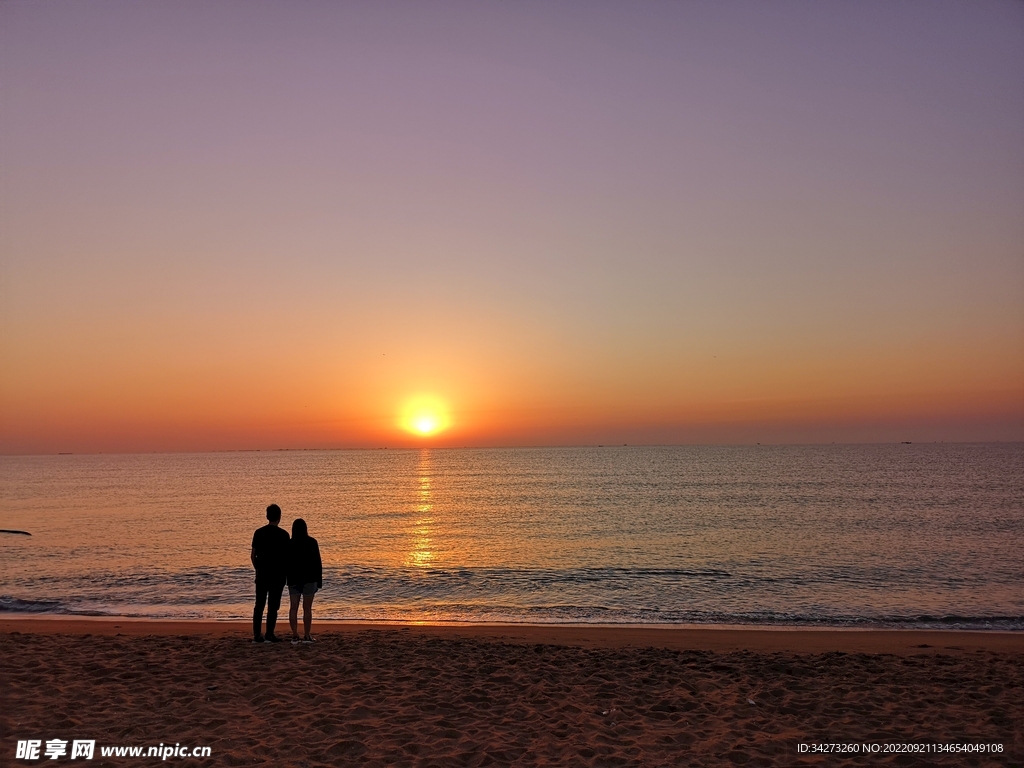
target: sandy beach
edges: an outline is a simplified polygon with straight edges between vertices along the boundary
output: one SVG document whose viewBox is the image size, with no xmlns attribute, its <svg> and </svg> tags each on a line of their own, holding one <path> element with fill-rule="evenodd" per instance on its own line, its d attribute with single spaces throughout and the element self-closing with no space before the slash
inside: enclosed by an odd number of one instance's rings
<svg viewBox="0 0 1024 768">
<path fill-rule="evenodd" d="M 391 626 L 359 624 L 319 624 L 314 645 L 251 645 L 245 623 L 8 617 L 0 620 L 3 643 L 3 764 L 32 764 L 14 758 L 18 740 L 72 740 L 96 740 L 93 766 L 138 763 L 140 758 L 101 755 L 101 747 L 210 747 L 209 757 L 170 757 L 181 765 L 375 765 L 379 766 L 626 765 L 1020 765 L 1024 757 L 1024 635 L 998 632 L 781 630 L 776 629 L 559 626 Z M 857 752 L 814 754 L 815 744 L 856 744 Z M 935 753 L 936 743 L 973 751 Z M 933 752 L 885 752 L 895 748 Z"/>
</svg>

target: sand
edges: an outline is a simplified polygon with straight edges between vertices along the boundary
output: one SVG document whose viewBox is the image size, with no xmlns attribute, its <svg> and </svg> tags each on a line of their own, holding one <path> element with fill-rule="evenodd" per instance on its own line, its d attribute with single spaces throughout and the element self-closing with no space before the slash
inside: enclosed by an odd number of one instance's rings
<svg viewBox="0 0 1024 768">
<path fill-rule="evenodd" d="M 95 739 L 94 765 L 156 764 L 160 758 L 102 757 L 101 746 L 209 745 L 210 758 L 171 758 L 170 763 L 192 766 L 251 765 L 501 766 L 870 765 L 1019 765 L 1024 763 L 1024 633 L 798 630 L 683 628 L 315 625 L 316 645 L 252 645 L 241 623 L 7 618 L 0 621 L 3 706 L 0 765 L 61 764 L 70 758 L 29 762 L 14 759 L 18 739 Z M 1002 745 L 1002 752 L 936 754 L 864 753 L 864 745 L 938 744 Z M 801 752 L 799 744 L 850 743 L 860 752 L 824 755 Z"/>
</svg>

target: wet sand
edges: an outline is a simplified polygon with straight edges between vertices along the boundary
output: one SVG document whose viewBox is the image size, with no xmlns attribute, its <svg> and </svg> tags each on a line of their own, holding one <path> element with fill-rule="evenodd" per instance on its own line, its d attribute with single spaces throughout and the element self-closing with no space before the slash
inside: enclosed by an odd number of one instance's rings
<svg viewBox="0 0 1024 768">
<path fill-rule="evenodd" d="M 245 623 L 6 617 L 0 620 L 0 665 L 4 694 L 2 764 L 57 764 L 13 760 L 18 739 L 96 739 L 95 766 L 140 763 L 140 759 L 101 756 L 101 746 L 209 745 L 211 757 L 171 759 L 179 765 L 387 766 L 618 765 L 1011 765 L 1024 763 L 1024 633 L 553 626 L 395 626 L 318 623 L 314 645 L 252 645 Z M 1002 753 L 863 753 L 864 744 L 1002 744 Z M 800 752 L 798 744 L 855 743 L 861 752 L 826 756 Z"/>
</svg>

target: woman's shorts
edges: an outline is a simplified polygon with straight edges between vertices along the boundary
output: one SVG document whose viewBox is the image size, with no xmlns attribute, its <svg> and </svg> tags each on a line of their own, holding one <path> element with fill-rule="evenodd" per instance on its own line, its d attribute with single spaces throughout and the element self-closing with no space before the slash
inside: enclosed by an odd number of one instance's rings
<svg viewBox="0 0 1024 768">
<path fill-rule="evenodd" d="M 289 585 L 289 594 L 296 597 L 300 595 L 311 596 L 317 592 L 318 588 L 316 582 L 310 582 L 302 585 L 301 589 L 293 585 Z"/>
</svg>

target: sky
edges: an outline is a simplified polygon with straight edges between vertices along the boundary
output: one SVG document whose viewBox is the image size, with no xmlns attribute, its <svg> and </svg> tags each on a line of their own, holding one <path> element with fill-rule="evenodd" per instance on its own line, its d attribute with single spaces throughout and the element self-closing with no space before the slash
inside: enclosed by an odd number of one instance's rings
<svg viewBox="0 0 1024 768">
<path fill-rule="evenodd" d="M 1006 1 L 764 2 L 68 2 L 7 0 L 0 7 L 0 452 L 7 454 L 359 447 L 1023 440 L 1024 423 L 1024 3 Z"/>
</svg>

